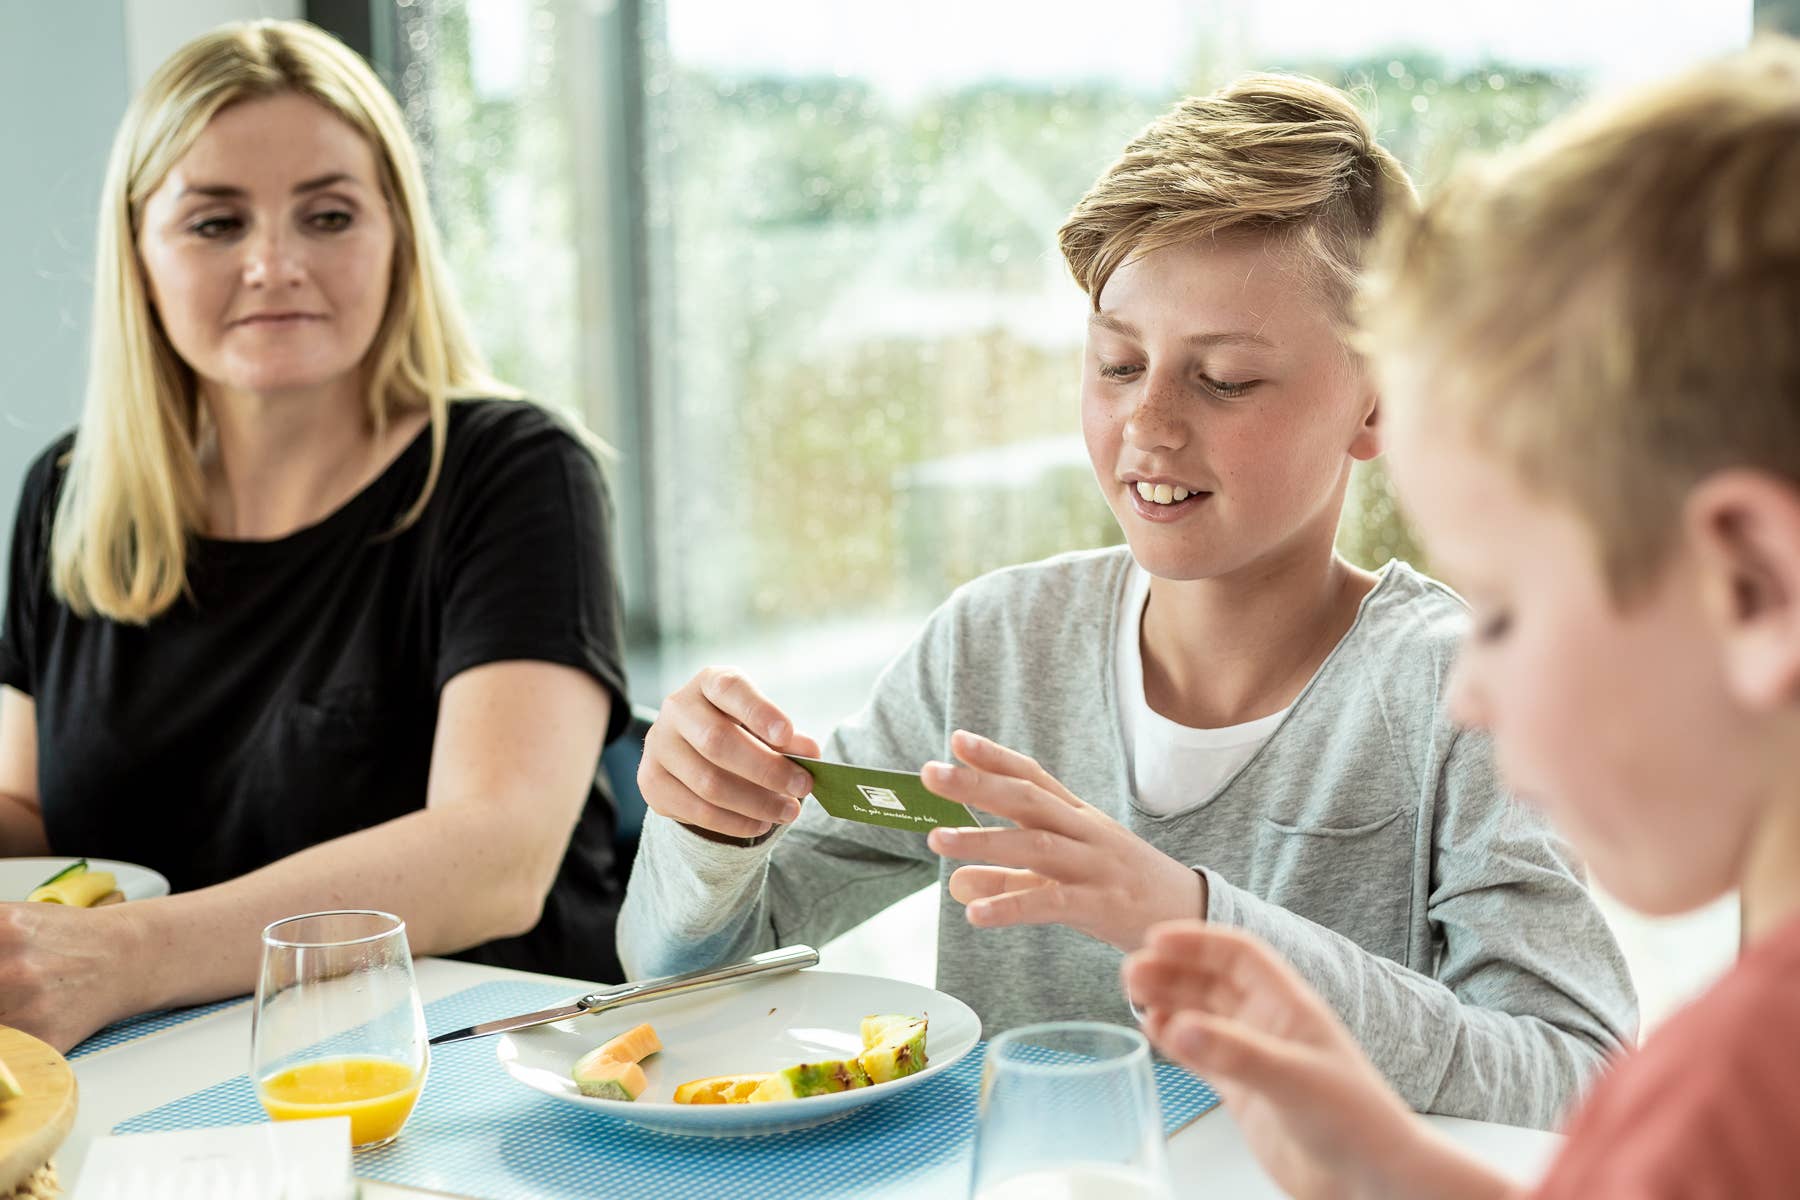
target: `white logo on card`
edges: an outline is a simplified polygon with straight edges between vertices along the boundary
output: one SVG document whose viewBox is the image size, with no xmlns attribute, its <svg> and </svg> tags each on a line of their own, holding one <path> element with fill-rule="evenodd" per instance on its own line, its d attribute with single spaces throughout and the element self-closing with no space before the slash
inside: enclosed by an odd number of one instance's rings
<svg viewBox="0 0 1800 1200">
<path fill-rule="evenodd" d="M 858 784 L 857 789 L 874 807 L 899 812 L 906 812 L 905 807 L 895 792 L 890 789 Z"/>
</svg>

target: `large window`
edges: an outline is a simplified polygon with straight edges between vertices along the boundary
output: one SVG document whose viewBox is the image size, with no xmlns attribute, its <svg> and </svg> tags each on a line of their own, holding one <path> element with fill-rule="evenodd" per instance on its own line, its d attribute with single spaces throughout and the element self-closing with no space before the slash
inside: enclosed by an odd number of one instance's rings
<svg viewBox="0 0 1800 1200">
<path fill-rule="evenodd" d="M 652 704 L 704 662 L 736 662 L 816 734 L 855 708 L 878 670 L 954 586 L 989 568 L 1119 538 L 1093 483 L 1076 427 L 1084 301 L 1063 270 L 1053 235 L 1069 208 L 1138 128 L 1177 99 L 1252 69 L 1298 70 L 1355 90 L 1387 144 L 1429 189 L 1459 155 L 1512 144 L 1586 95 L 1743 45 L 1751 32 L 1751 0 L 1683 0 L 1645 8 L 1633 0 L 1522 0 L 1461 5 L 1427 0 L 1110 0 L 911 0 L 903 5 L 801 0 L 397 0 L 402 92 L 423 141 L 456 275 L 497 368 L 544 400 L 571 408 L 613 441 L 637 698 Z M 1377 469 L 1358 475 L 1339 544 L 1365 565 L 1416 554 Z M 1670 951 L 1682 961 L 1730 953 L 1724 914 Z M 1657 1012 L 1691 983 L 1684 975 L 1647 1005 Z"/>
<path fill-rule="evenodd" d="M 1665 5 L 1647 22 L 1636 4 L 1518 0 L 1489 4 L 1117 0 L 1100 11 L 1088 3 L 926 0 L 886 7 L 821 0 L 616 0 L 415 0 L 401 4 L 402 89 L 430 153 L 434 187 L 456 273 L 496 367 L 543 399 L 575 409 L 616 441 L 638 696 L 650 704 L 702 662 L 737 661 L 816 730 L 845 715 L 923 615 L 957 584 L 995 566 L 1118 539 L 1075 432 L 1082 301 L 1055 251 L 1054 232 L 1070 206 L 1135 131 L 1183 93 L 1209 89 L 1247 69 L 1297 69 L 1356 90 L 1387 143 L 1428 188 L 1458 155 L 1513 143 L 1587 93 L 1743 43 L 1751 6 L 1710 0 Z M 1415 553 L 1376 469 L 1358 478 L 1341 538 L 1345 553 L 1363 564 Z"/>
</svg>

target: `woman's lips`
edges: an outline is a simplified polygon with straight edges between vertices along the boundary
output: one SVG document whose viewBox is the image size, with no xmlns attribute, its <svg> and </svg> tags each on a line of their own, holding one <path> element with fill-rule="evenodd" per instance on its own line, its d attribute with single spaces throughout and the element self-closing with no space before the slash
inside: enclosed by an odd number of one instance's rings
<svg viewBox="0 0 1800 1200">
<path fill-rule="evenodd" d="M 287 328 L 321 319 L 315 314 L 294 312 L 257 314 L 238 319 L 233 325 L 242 328 Z"/>
</svg>

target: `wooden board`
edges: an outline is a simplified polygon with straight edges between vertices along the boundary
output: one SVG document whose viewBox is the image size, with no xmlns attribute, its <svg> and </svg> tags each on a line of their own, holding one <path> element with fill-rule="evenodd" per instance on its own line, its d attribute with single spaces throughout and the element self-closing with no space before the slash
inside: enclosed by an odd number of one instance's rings
<svg viewBox="0 0 1800 1200">
<path fill-rule="evenodd" d="M 72 1071 L 65 1059 L 47 1044 L 19 1030 L 0 1025 L 0 1057 L 22 1087 L 25 1095 L 0 1103 L 0 1195 L 11 1190 L 50 1158 L 71 1129 L 77 1108 L 77 1085 Z"/>
</svg>

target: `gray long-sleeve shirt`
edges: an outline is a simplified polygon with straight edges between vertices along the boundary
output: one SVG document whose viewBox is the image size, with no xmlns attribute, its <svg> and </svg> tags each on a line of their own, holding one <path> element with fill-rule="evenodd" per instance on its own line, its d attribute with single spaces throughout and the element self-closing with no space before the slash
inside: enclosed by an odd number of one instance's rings
<svg viewBox="0 0 1800 1200">
<path fill-rule="evenodd" d="M 1172 857 L 1205 872 L 1209 920 L 1243 927 L 1274 945 L 1324 995 L 1399 1093 L 1418 1110 L 1548 1128 L 1611 1051 L 1635 1035 L 1635 999 L 1621 954 L 1563 845 L 1538 816 L 1500 793 L 1485 738 L 1450 726 L 1441 694 L 1467 612 L 1453 593 L 1399 563 L 1390 564 L 1345 636 L 1257 755 L 1221 787 L 1178 814 L 1157 817 L 1134 806 L 1111 657 L 1131 559 L 1121 548 L 1074 554 L 989 574 L 958 590 L 879 679 L 866 709 L 831 735 L 825 758 L 912 771 L 929 759 L 949 759 L 949 735 L 964 727 L 1031 755 L 1069 788 Z M 653 813 L 647 824 L 619 924 L 620 957 L 633 977 L 694 969 L 796 941 L 820 945 L 914 890 L 947 880 L 955 865 L 928 851 L 923 835 L 838 821 L 809 803 L 796 823 L 755 848 L 715 844 Z M 938 985 L 979 1012 L 987 1034 L 1035 1020 L 1080 1018 L 1131 1023 L 1115 948 L 1061 926 L 976 930 L 946 893 L 939 924 Z"/>
</svg>

